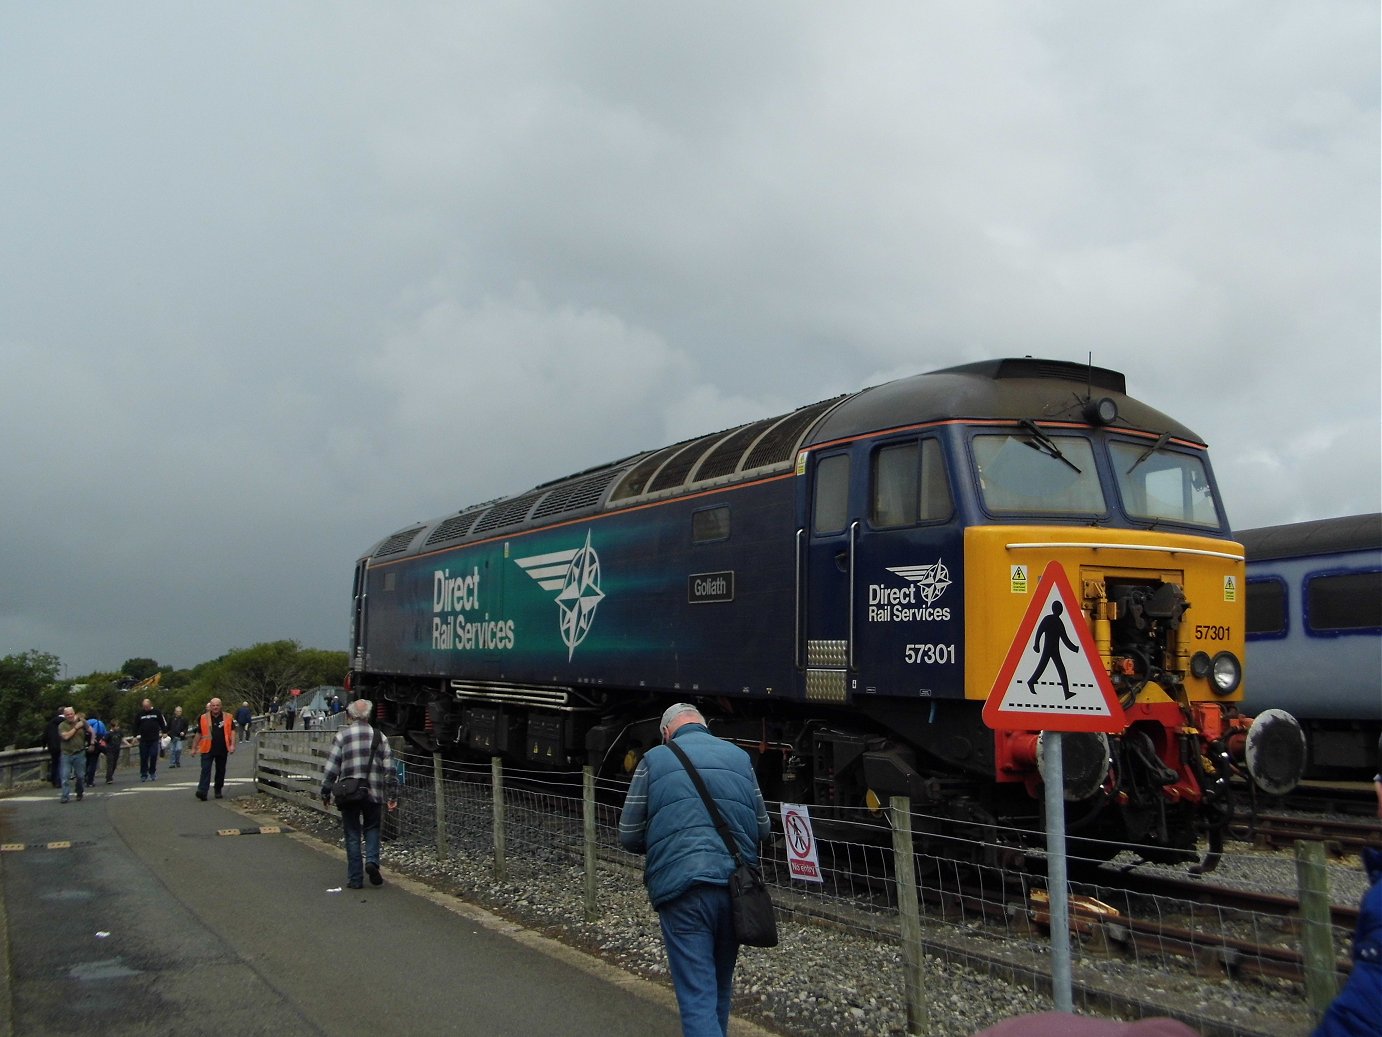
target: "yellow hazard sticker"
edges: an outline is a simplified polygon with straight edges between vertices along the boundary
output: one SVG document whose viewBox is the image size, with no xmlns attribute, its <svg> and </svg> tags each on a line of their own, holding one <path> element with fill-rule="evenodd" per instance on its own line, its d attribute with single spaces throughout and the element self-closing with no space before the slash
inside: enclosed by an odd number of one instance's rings
<svg viewBox="0 0 1382 1037">
<path fill-rule="evenodd" d="M 1235 575 L 1227 575 L 1224 579 L 1224 601 L 1232 603 L 1237 601 L 1237 584 Z"/>
<path fill-rule="evenodd" d="M 1028 594 L 1029 568 L 1021 564 L 1015 564 L 1010 566 L 1010 574 L 1011 594 Z"/>
</svg>

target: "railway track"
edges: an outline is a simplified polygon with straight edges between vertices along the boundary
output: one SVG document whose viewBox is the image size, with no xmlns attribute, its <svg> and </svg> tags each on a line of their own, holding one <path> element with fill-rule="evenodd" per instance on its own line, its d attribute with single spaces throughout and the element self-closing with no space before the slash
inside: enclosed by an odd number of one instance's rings
<svg viewBox="0 0 1382 1037">
<path fill-rule="evenodd" d="M 1280 848 L 1288 846 L 1298 840 L 1320 842 L 1335 856 L 1361 852 L 1364 847 L 1382 848 L 1382 821 L 1371 819 L 1349 819 L 1329 818 L 1307 815 L 1258 814 L 1234 820 L 1230 826 L 1230 835 L 1263 848 Z"/>
</svg>

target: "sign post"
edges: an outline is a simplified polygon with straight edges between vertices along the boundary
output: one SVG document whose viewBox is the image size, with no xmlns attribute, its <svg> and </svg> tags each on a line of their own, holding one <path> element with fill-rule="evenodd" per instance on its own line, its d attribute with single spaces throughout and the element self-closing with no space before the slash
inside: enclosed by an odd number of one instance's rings
<svg viewBox="0 0 1382 1037">
<path fill-rule="evenodd" d="M 1062 731 L 1121 732 L 1127 724 L 1124 712 L 1101 660 L 1081 606 L 1060 563 L 1052 561 L 1046 567 L 983 709 L 984 722 L 995 730 L 1039 730 L 1045 733 L 1042 757 L 1045 805 L 1053 1000 L 1057 1011 L 1071 1012 L 1073 1007 L 1065 832 Z M 1024 664 L 1029 647 L 1040 659 Z"/>
</svg>

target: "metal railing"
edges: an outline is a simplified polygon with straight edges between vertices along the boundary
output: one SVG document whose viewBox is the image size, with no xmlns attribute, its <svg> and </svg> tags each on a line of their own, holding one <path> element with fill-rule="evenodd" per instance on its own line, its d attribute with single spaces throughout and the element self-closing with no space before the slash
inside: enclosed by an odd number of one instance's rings
<svg viewBox="0 0 1382 1037">
<path fill-rule="evenodd" d="M 8 790 L 23 785 L 38 782 L 46 783 L 50 781 L 52 764 L 49 750 L 42 747 L 22 749 L 11 749 L 0 751 L 0 789 Z"/>
</svg>

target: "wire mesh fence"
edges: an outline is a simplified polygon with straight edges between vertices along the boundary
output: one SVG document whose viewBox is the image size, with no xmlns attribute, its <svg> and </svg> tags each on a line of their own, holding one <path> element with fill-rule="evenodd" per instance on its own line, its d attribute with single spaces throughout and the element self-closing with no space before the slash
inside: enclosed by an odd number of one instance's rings
<svg viewBox="0 0 1382 1037">
<path fill-rule="evenodd" d="M 975 968 L 1036 989 L 1049 990 L 1051 933 L 1040 847 L 1020 846 L 1015 834 L 984 827 L 959 831 L 950 819 L 905 806 L 916 836 L 910 855 L 916 890 L 916 916 L 909 928 L 897 879 L 900 869 L 889 810 L 833 809 L 814 828 L 820 882 L 793 879 L 781 834 L 781 803 L 769 803 L 778 836 L 763 851 L 762 868 L 784 924 L 800 923 L 907 949 L 898 968 L 904 973 L 924 957 Z M 1210 982 L 1216 990 L 1283 996 L 1304 1025 L 1314 1010 L 1307 1001 L 1306 977 L 1312 967 L 1336 986 L 1345 978 L 1355 913 L 1339 908 L 1308 922 L 1298 908 L 1292 862 L 1279 855 L 1259 855 L 1267 871 L 1256 881 L 1273 888 L 1286 904 L 1276 910 L 1208 888 L 1200 897 L 1162 892 L 1132 853 L 1084 844 L 1090 858 L 1071 857 L 1072 872 L 1088 873 L 1111 856 L 1101 878 L 1071 880 L 1068 889 L 1077 1006 L 1143 1014 L 1147 987 L 1162 987 L 1174 1003 L 1178 983 Z M 545 909 L 588 918 L 601 910 L 600 897 L 641 888 L 641 858 L 620 848 L 617 825 L 627 783 L 572 773 L 535 772 L 395 751 L 401 775 L 399 806 L 385 833 L 411 846 L 432 848 L 439 857 L 489 861 L 496 881 L 518 884 L 559 873 L 569 878 L 570 893 Z M 320 809 L 319 787 L 333 732 L 266 732 L 255 746 L 260 790 Z M 1145 969 L 1148 981 L 1128 983 L 1129 969 Z"/>
</svg>

